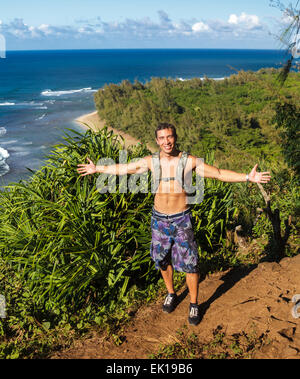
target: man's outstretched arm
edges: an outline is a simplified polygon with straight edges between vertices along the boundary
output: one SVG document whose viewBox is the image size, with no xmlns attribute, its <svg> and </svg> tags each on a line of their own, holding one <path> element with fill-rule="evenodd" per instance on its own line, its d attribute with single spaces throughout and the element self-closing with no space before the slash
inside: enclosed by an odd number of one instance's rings
<svg viewBox="0 0 300 379">
<path fill-rule="evenodd" d="M 146 172 L 150 166 L 150 157 L 145 157 L 135 162 L 130 162 L 126 164 L 101 165 L 96 165 L 88 158 L 89 164 L 78 164 L 77 172 L 82 175 L 79 176 L 84 176 L 97 173 L 102 173 L 116 175 L 121 175 L 141 173 Z"/>
<path fill-rule="evenodd" d="M 258 164 L 256 164 L 248 175 L 245 173 L 238 173 L 234 171 L 224 169 L 220 169 L 214 166 L 206 164 L 202 160 L 195 158 L 195 168 L 197 174 L 206 178 L 211 178 L 226 182 L 247 182 L 247 177 L 250 182 L 259 183 L 268 183 L 271 177 L 269 172 L 258 172 L 256 171 Z"/>
</svg>

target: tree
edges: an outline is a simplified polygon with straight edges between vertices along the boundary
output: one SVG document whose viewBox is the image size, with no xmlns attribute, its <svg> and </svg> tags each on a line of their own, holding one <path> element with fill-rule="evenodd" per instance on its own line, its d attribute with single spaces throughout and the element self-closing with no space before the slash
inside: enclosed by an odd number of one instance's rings
<svg viewBox="0 0 300 379">
<path fill-rule="evenodd" d="M 276 103 L 276 114 L 274 120 L 276 123 L 276 127 L 281 129 L 280 135 L 282 139 L 282 151 L 288 166 L 294 169 L 300 179 L 300 148 L 299 150 L 300 142 L 300 109 L 296 105 L 289 103 L 285 102 L 283 103 Z"/>
<path fill-rule="evenodd" d="M 285 101 L 280 101 L 275 104 L 275 110 L 276 114 L 274 120 L 276 123 L 276 128 L 281 128 L 282 148 L 285 159 L 289 166 L 294 169 L 299 178 L 300 175 L 299 136 L 300 124 L 300 112 L 299 107 L 291 102 L 287 102 Z M 287 51 L 290 56 L 279 74 L 278 79 L 281 86 L 284 84 L 289 74 L 292 67 L 292 63 L 299 53 L 300 47 L 300 0 L 297 0 L 295 6 L 291 3 L 287 6 L 279 0 L 270 0 L 271 5 L 278 7 L 289 20 L 289 24 L 287 28 L 284 28 L 279 38 L 282 43 L 287 47 Z"/>
<path fill-rule="evenodd" d="M 293 62 L 297 55 L 297 53 L 300 48 L 300 0 L 296 0 L 295 6 L 291 3 L 288 5 L 286 5 L 279 0 L 270 0 L 270 5 L 278 8 L 282 11 L 284 16 L 290 21 L 288 27 L 284 27 L 279 37 L 277 36 L 281 43 L 286 47 L 289 57 L 283 67 L 278 76 L 278 80 L 281 86 L 284 84 L 289 74 L 292 67 Z"/>
</svg>

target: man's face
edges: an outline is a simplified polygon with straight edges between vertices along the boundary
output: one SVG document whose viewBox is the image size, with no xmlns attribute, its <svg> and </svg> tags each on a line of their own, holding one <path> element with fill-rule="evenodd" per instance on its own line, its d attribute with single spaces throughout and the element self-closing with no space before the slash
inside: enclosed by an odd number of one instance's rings
<svg viewBox="0 0 300 379">
<path fill-rule="evenodd" d="M 175 146 L 176 139 L 173 133 L 172 129 L 164 129 L 157 131 L 157 134 L 156 141 L 158 145 L 164 153 L 169 154 L 174 150 Z"/>
</svg>

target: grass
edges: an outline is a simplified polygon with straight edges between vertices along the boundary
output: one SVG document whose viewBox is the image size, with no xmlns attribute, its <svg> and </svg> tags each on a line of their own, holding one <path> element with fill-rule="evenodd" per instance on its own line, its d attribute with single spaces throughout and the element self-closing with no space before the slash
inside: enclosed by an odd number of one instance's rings
<svg viewBox="0 0 300 379">
<path fill-rule="evenodd" d="M 258 335 L 257 334 L 254 327 L 249 333 L 242 332 L 227 336 L 221 325 L 219 325 L 212 333 L 212 337 L 210 341 L 202 342 L 195 333 L 189 333 L 187 326 L 185 326 L 176 332 L 177 338 L 177 342 L 165 346 L 161 346 L 157 352 L 149 355 L 149 359 L 251 359 L 254 355 L 256 351 L 266 344 L 271 343 L 266 334 Z"/>
</svg>

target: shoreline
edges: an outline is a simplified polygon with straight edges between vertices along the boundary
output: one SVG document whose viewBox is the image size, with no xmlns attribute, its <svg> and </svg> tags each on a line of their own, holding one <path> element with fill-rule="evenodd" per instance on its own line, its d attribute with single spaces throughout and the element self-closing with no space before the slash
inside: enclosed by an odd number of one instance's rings
<svg viewBox="0 0 300 379">
<path fill-rule="evenodd" d="M 79 125 L 84 129 L 90 129 L 95 132 L 97 132 L 103 128 L 104 128 L 105 124 L 105 120 L 100 119 L 97 111 L 92 112 L 87 114 L 84 114 L 74 120 L 77 124 L 81 124 Z M 123 137 L 124 141 L 125 148 L 128 148 L 129 146 L 136 145 L 141 142 L 141 141 L 128 134 L 124 132 L 111 127 L 107 126 L 108 130 L 113 132 L 115 134 Z M 156 150 L 148 145 L 147 144 L 147 148 L 152 152 L 155 152 Z"/>
</svg>

